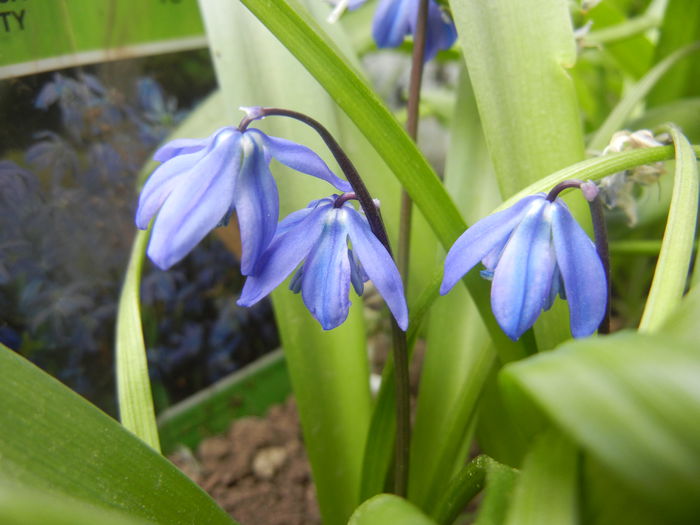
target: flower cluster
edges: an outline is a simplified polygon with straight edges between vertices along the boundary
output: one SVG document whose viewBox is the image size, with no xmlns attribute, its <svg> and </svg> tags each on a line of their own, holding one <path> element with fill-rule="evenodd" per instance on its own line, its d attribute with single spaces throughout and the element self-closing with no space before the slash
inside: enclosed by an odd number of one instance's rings
<svg viewBox="0 0 700 525">
<path fill-rule="evenodd" d="M 248 277 L 238 304 L 251 306 L 270 293 L 304 260 L 304 264 L 292 280 L 292 290 L 301 292 L 305 304 L 324 329 L 334 329 L 346 319 L 349 307 L 349 283 L 361 296 L 365 280 L 371 279 L 386 301 L 401 328 L 405 330 L 408 322 L 407 309 L 400 276 L 389 253 L 372 232 L 366 218 L 352 207 L 348 201 L 355 194 L 347 193 L 312 202 L 309 207 L 291 214 L 278 225 L 278 191 L 269 167 L 272 158 L 296 170 L 324 180 L 343 192 L 353 190 L 348 182 L 337 177 L 316 153 L 304 146 L 279 138 L 269 136 L 256 129 L 225 127 L 204 140 L 180 139 L 169 142 L 156 152 L 155 159 L 162 162 L 147 181 L 142 191 L 136 216 L 136 225 L 144 230 L 155 216 L 147 254 L 157 266 L 166 269 L 179 261 L 214 228 L 227 222 L 233 210 L 237 213 L 242 243 L 241 272 Z M 249 119 L 259 118 L 254 107 L 248 110 Z M 353 244 L 348 249 L 348 238 Z"/>
<path fill-rule="evenodd" d="M 571 332 L 574 337 L 585 337 L 595 332 L 605 315 L 607 300 L 607 286 L 604 268 L 593 243 L 574 219 L 563 201 L 558 198 L 551 201 L 541 193 L 523 199 L 511 207 L 482 219 L 464 232 L 453 245 L 446 258 L 441 293 L 446 294 L 460 278 L 481 261 L 485 268 L 481 273 L 483 277 L 492 280 L 491 297 L 492 310 L 499 325 L 511 339 L 516 340 L 535 323 L 542 310 L 549 310 L 558 294 L 569 303 Z"/>
</svg>

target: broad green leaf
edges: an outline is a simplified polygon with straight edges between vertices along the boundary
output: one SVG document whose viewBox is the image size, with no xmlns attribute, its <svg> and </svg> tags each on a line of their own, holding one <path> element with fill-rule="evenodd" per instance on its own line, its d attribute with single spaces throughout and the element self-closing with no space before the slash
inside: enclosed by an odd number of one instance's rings
<svg viewBox="0 0 700 525">
<path fill-rule="evenodd" d="M 284 285 L 272 294 L 277 323 L 299 412 L 322 515 L 325 523 L 344 523 L 359 503 L 360 472 L 371 407 L 366 349 L 366 338 L 360 298 L 352 297 L 354 305 L 344 325 L 331 331 L 323 331 L 304 305 L 300 296 L 293 294 Z M 361 159 L 356 167 L 363 172 L 376 175 L 367 182 L 371 192 L 391 210 L 392 200 L 385 189 L 388 185 L 398 197 L 398 188 L 375 154 L 359 139 L 356 130 L 348 128 L 328 95 L 289 53 L 240 3 L 223 0 L 201 0 L 200 4 L 219 82 L 225 99 L 226 116 L 234 123 L 241 118 L 238 106 L 258 105 L 289 108 L 306 113 L 323 123 L 347 150 L 352 159 Z M 305 206 L 312 200 L 331 195 L 335 190 L 322 181 L 280 166 L 275 162 L 273 168 L 280 195 L 280 217 Z M 320 154 L 334 167 L 329 151 L 314 130 L 294 120 L 278 117 L 271 117 L 254 125 L 271 134 L 304 144 Z M 342 38 L 341 27 L 333 26 L 335 38 Z M 316 7 L 327 13 L 326 6 L 315 2 Z"/>
<path fill-rule="evenodd" d="M 618 479 L 616 475 L 594 458 L 584 454 L 582 461 L 581 522 L 592 525 L 656 525 L 669 523 L 668 514 L 662 509 L 655 507 L 632 491 Z"/>
<path fill-rule="evenodd" d="M 531 524 L 536 525 L 547 523 L 561 525 L 578 524 L 578 453 L 574 444 L 557 429 L 548 429 L 536 439 L 525 459 L 508 510 L 506 524 L 511 525 Z"/>
<path fill-rule="evenodd" d="M 452 9 L 479 109 L 481 119 L 500 189 L 504 198 L 553 171 L 581 160 L 584 155 L 582 130 L 574 88 L 566 70 L 576 61 L 576 49 L 567 2 L 558 0 L 531 2 L 509 0 L 497 2 L 452 2 Z"/>
<path fill-rule="evenodd" d="M 407 501 L 394 495 L 386 494 L 380 494 L 368 500 L 356 509 L 348 522 L 348 525 L 386 525 L 390 524 L 413 525 L 436 525 L 436 523 L 426 516 L 416 507 Z"/>
<path fill-rule="evenodd" d="M 601 150 L 606 146 L 615 132 L 623 128 L 632 111 L 647 95 L 650 91 L 669 70 L 675 64 L 700 48 L 700 44 L 694 44 L 683 48 L 675 52 L 666 58 L 649 71 L 641 80 L 630 89 L 610 114 L 606 120 L 595 133 L 588 145 L 589 149 L 596 151 Z"/>
<path fill-rule="evenodd" d="M 4 525 L 143 525 L 154 523 L 127 514 L 91 505 L 64 495 L 58 496 L 47 492 L 26 487 L 18 488 L 0 479 L 0 522 Z"/>
<path fill-rule="evenodd" d="M 643 334 L 622 332 L 605 338 L 589 338 L 565 343 L 553 352 L 536 356 L 507 366 L 501 374 L 502 384 L 512 400 L 528 398 L 549 418 L 575 441 L 640 496 L 681 520 L 700 513 L 700 420 L 690 416 L 700 411 L 700 364 L 697 341 L 667 334 Z"/>
<path fill-rule="evenodd" d="M 698 211 L 699 184 L 697 159 L 689 142 L 675 126 L 669 126 L 668 129 L 673 139 L 676 150 L 676 156 L 673 193 L 669 210 L 668 218 L 653 280 L 639 328 L 643 332 L 656 331 L 666 320 L 680 301 L 684 293 L 693 251 Z"/>
<path fill-rule="evenodd" d="M 682 47 L 700 40 L 700 4 L 696 2 L 689 2 L 685 0 L 669 0 L 665 10 L 654 59 L 657 64 Z M 663 80 L 653 89 L 648 99 L 650 106 L 657 106 L 683 97 L 700 95 L 698 88 L 700 81 L 698 70 L 700 63 L 700 56 L 696 55 L 692 58 L 676 65 Z"/>
<path fill-rule="evenodd" d="M 67 496 L 103 509 L 121 511 L 135 517 L 169 525 L 199 523 L 232 524 L 232 520 L 210 497 L 167 460 L 101 411 L 15 353 L 0 344 L 0 429 L 0 477 L 15 486 L 48 493 L 57 498 Z"/>
</svg>

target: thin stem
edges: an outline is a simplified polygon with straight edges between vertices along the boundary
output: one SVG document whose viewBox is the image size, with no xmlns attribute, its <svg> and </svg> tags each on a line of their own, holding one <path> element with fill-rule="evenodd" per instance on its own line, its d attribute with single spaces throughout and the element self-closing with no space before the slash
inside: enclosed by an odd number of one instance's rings
<svg viewBox="0 0 700 525">
<path fill-rule="evenodd" d="M 611 289 L 610 266 L 608 246 L 607 229 L 605 220 L 602 199 L 597 195 L 589 204 L 594 231 L 596 250 L 600 258 L 603 265 L 607 287 L 607 301 L 605 315 L 598 329 L 599 334 L 608 334 L 610 330 L 611 302 Z"/>
<path fill-rule="evenodd" d="M 414 38 L 407 110 L 408 115 L 406 128 L 409 136 L 416 142 L 418 130 L 420 95 L 423 74 L 428 12 L 428 0 L 420 0 L 418 7 L 416 29 Z M 412 200 L 406 191 L 402 188 L 397 255 L 397 265 L 399 272 L 403 277 L 404 287 L 407 291 L 410 254 L 410 237 L 412 221 Z"/>
<path fill-rule="evenodd" d="M 410 392 L 408 354 L 405 333 L 401 332 L 394 322 L 393 334 L 396 387 L 396 418 L 397 424 L 395 450 L 395 467 L 394 490 L 396 494 L 403 497 L 407 496 L 407 488 L 410 452 Z M 420 0 L 418 7 L 416 27 L 412 57 L 407 114 L 407 132 L 414 142 L 417 142 L 420 96 L 423 71 L 427 28 L 428 0 Z M 399 228 L 397 267 L 403 279 L 405 292 L 407 291 L 408 283 L 410 252 L 410 239 L 412 219 L 412 201 L 406 190 L 402 188 Z"/>
<path fill-rule="evenodd" d="M 574 188 L 580 188 L 584 181 L 574 179 L 561 182 L 551 189 L 546 198 L 549 202 L 553 202 L 563 190 Z"/>
<path fill-rule="evenodd" d="M 392 325 L 393 353 L 395 372 L 396 418 L 395 462 L 394 483 L 394 493 L 404 498 L 407 494 L 410 447 L 410 394 L 408 354 L 406 335 L 394 321 Z"/>
<path fill-rule="evenodd" d="M 346 202 L 350 200 L 357 200 L 357 195 L 353 192 L 346 192 L 348 193 L 344 193 L 338 197 L 336 199 L 333 206 L 335 208 L 340 208 Z"/>
<path fill-rule="evenodd" d="M 269 116 L 283 116 L 296 119 L 308 125 L 317 131 L 330 150 L 354 191 L 352 197 L 358 200 L 367 218 L 373 233 L 384 246 L 391 256 L 392 252 L 380 212 L 356 169 L 339 144 L 326 128 L 316 120 L 301 113 L 279 108 L 256 108 L 239 123 L 238 129 L 243 132 L 252 121 Z M 408 466 L 410 446 L 410 399 L 406 334 L 398 325 L 392 315 L 393 354 L 396 370 L 396 406 L 397 428 L 395 472 L 395 493 L 405 498 L 408 476 Z"/>
</svg>

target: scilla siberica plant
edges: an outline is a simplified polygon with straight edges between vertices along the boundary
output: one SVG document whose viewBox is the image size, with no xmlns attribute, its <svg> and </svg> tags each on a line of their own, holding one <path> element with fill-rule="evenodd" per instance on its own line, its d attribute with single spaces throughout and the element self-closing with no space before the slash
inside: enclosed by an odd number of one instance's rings
<svg viewBox="0 0 700 525">
<path fill-rule="evenodd" d="M 343 29 L 357 29 L 361 14 L 330 31 L 316 15 L 319 3 L 284 0 L 200 1 L 223 93 L 234 101 L 240 87 L 292 107 L 314 108 L 325 95 L 329 108 L 343 110 L 357 127 L 337 125 L 368 173 L 377 166 L 372 186 L 387 192 L 394 175 L 435 234 L 418 240 L 411 251 L 401 236 L 404 214 L 389 217 L 397 227 L 397 259 L 408 253 L 413 299 L 407 333 L 400 330 L 404 309 L 391 306 L 398 294 L 382 292 L 396 316 L 393 359 L 386 363 L 375 399 L 369 392 L 366 327 L 360 316 L 348 316 L 341 330 L 323 331 L 305 316 L 303 301 L 275 300 L 276 314 L 324 524 L 352 525 L 490 523 L 656 525 L 664 523 L 695 524 L 700 513 L 700 430 L 693 415 L 700 411 L 700 360 L 697 349 L 700 275 L 693 267 L 698 209 L 697 130 L 693 120 L 697 91 L 691 75 L 663 75 L 700 48 L 697 44 L 680 47 L 698 36 L 686 23 L 700 12 L 693 2 L 450 1 L 435 2 L 453 12 L 461 48 L 444 56 L 444 68 L 468 70 L 449 116 L 451 133 L 444 185 L 414 142 L 416 127 L 407 132 L 358 70 L 373 48 L 361 38 L 343 39 Z M 59 385 L 45 387 L 13 354 L 0 351 L 2 407 L 0 414 L 0 473 L 37 481 L 158 523 L 231 523 L 224 513 L 163 460 L 127 433 L 78 415 L 79 400 L 54 402 Z M 320 132 L 353 189 L 306 197 L 313 204 L 257 231 L 243 301 L 256 299 L 287 275 L 317 319 L 329 327 L 343 319 L 350 283 L 359 289 L 366 276 L 382 283 L 372 265 L 394 275 L 379 258 L 391 254 L 373 201 L 333 140 L 306 116 L 264 107 L 227 132 L 165 162 L 184 165 L 168 196 L 154 206 L 155 226 L 180 184 L 220 185 L 225 172 L 233 192 L 244 167 L 243 137 L 257 137 L 247 126 L 259 116 L 291 115 Z M 157 450 L 160 436 L 152 413 L 142 347 L 137 284 L 147 235 L 137 235 L 120 306 L 117 345 L 122 425 Z M 600 188 L 605 204 L 620 203 L 622 189 L 640 210 L 634 235 L 611 214 L 615 324 L 625 330 L 604 337 L 610 305 L 603 226 L 595 187 L 574 179 L 598 181 L 618 173 Z M 586 159 L 586 152 L 603 152 L 615 132 L 634 122 L 659 122 L 660 115 L 678 122 L 653 131 L 644 146 Z M 203 236 L 233 209 L 246 213 L 232 193 L 218 196 L 215 214 L 183 206 L 185 228 Z M 638 200 L 634 169 L 670 160 L 658 199 Z M 410 77 L 421 78 L 429 2 L 419 0 Z M 591 204 L 596 248 L 574 220 L 585 227 L 575 194 L 568 211 L 557 194 L 577 186 Z M 415 414 L 409 408 L 408 360 L 417 339 L 425 343 Z M 418 120 L 420 88 L 408 90 L 407 122 Z M 267 50 L 284 45 L 311 75 L 293 75 L 289 56 Z M 387 254 L 362 239 L 364 220 Z M 438 297 L 464 275 L 465 293 Z M 213 194 L 192 192 L 191 203 L 206 207 Z M 250 158 L 265 164 L 264 144 L 256 142 Z M 435 244 L 450 252 L 445 264 L 435 260 Z M 292 89 L 267 90 L 272 82 L 287 82 Z M 481 260 L 487 282 L 471 271 Z M 100 490 L 88 495 L 85 488 L 95 477 Z M 393 22 L 400 26 L 406 11 L 396 8 Z M 43 429 L 52 429 L 49 455 Z M 573 30 L 594 23 L 589 35 Z M 270 196 L 258 190 L 248 193 L 258 199 Z M 111 448 L 105 437 L 121 435 Z M 251 12 L 270 32 L 262 33 Z M 354 209 L 353 192 L 363 208 Z M 386 212 L 391 197 L 382 195 Z M 289 247 L 298 239 L 299 254 Z"/>
</svg>

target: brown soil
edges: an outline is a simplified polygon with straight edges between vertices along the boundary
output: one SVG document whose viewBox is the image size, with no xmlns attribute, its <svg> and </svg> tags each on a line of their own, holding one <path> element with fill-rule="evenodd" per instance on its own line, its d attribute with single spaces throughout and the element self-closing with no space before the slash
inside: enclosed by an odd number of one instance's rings
<svg viewBox="0 0 700 525">
<path fill-rule="evenodd" d="M 295 402 L 290 398 L 285 404 L 272 406 L 265 417 L 247 417 L 233 421 L 226 435 L 209 437 L 200 444 L 195 454 L 184 448 L 169 457 L 178 467 L 205 490 L 242 525 L 320 525 L 321 521 L 309 465 L 304 448 Z M 413 405 L 415 397 L 424 351 L 423 345 L 418 343 L 410 369 Z M 389 339 L 378 341 L 374 349 L 373 370 L 379 374 L 388 355 Z"/>
<path fill-rule="evenodd" d="M 172 455 L 170 459 L 205 490 L 242 525 L 315 525 L 321 523 L 308 461 L 304 450 L 294 400 L 289 400 L 284 404 L 271 407 L 266 418 L 248 417 L 234 421 L 226 435 L 208 438 L 201 443 L 194 457 L 188 450 L 182 450 Z"/>
</svg>

